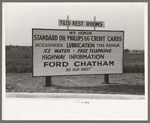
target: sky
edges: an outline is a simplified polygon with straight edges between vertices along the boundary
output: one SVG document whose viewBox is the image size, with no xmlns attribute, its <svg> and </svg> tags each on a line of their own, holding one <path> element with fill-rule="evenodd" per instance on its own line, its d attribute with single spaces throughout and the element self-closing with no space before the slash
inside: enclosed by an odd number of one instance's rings
<svg viewBox="0 0 150 123">
<path fill-rule="evenodd" d="M 67 19 L 67 15 L 69 15 L 69 19 L 72 20 L 85 20 L 92 21 L 94 20 L 94 16 L 96 17 L 96 21 L 104 21 L 105 23 L 105 27 L 103 28 L 96 28 L 96 30 L 120 30 L 125 32 L 124 43 L 124 48 L 127 49 L 144 49 L 144 28 L 145 14 L 146 16 L 144 9 L 145 11 L 146 4 L 144 3 L 94 3 L 90 2 L 92 3 L 3 3 L 3 42 L 4 40 L 6 45 L 32 46 L 32 28 L 56 29 L 67 29 L 67 27 L 63 26 L 58 26 L 58 20 L 61 19 Z M 69 27 L 69 29 L 93 30 L 93 28 L 91 27 Z"/>
</svg>

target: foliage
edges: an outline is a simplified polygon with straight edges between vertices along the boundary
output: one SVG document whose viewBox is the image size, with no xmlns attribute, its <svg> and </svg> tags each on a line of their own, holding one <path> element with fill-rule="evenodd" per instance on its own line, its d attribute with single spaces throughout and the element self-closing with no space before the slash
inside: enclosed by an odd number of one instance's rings
<svg viewBox="0 0 150 123">
<path fill-rule="evenodd" d="M 21 73 L 32 72 L 32 49 L 31 47 L 19 46 L 6 46 L 6 72 L 9 73 Z"/>
<path fill-rule="evenodd" d="M 125 49 L 124 51 L 129 52 L 129 49 Z"/>
</svg>

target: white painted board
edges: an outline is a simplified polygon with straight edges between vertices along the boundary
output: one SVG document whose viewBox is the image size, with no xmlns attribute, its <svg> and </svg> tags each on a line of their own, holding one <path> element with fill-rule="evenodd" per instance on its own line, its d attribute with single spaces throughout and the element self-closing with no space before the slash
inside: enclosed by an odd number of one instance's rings
<svg viewBox="0 0 150 123">
<path fill-rule="evenodd" d="M 65 30 L 43 29 L 34 29 L 36 28 L 32 29 L 33 52 L 33 76 L 44 76 L 67 75 L 71 75 L 94 74 L 105 74 L 122 73 L 123 71 L 123 53 L 124 35 L 124 31 L 119 31 L 95 30 L 97 31 L 91 30 Z"/>
</svg>

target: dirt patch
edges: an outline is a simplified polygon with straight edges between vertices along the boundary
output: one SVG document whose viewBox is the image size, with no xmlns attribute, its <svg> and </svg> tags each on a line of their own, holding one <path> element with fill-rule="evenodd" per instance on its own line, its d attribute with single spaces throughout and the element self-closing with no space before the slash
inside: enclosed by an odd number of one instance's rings
<svg viewBox="0 0 150 123">
<path fill-rule="evenodd" d="M 6 91 L 9 92 L 16 92 L 43 93 L 83 93 L 112 94 L 127 94 L 140 95 L 144 95 L 144 89 L 145 85 L 144 80 L 144 74 L 142 73 L 129 73 L 109 75 L 109 78 L 110 84 L 103 84 L 104 80 L 104 75 L 97 75 L 77 76 L 66 76 L 52 77 L 52 86 L 50 87 L 46 87 L 45 84 L 45 77 L 32 77 L 32 73 L 7 73 L 6 76 Z"/>
</svg>

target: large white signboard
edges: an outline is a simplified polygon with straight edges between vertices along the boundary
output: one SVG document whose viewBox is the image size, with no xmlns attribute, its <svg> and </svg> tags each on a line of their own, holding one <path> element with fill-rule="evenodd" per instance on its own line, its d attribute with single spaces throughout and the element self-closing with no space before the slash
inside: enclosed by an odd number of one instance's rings
<svg viewBox="0 0 150 123">
<path fill-rule="evenodd" d="M 105 31 L 99 30 L 95 31 L 89 30 L 63 30 L 41 29 L 32 29 L 33 52 L 33 76 L 45 76 L 64 75 L 68 75 L 91 74 L 101 74 L 122 73 L 123 71 L 123 57 L 124 31 L 109 31 L 103 30 Z"/>
</svg>

